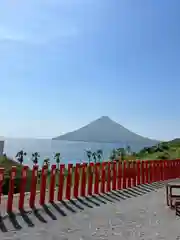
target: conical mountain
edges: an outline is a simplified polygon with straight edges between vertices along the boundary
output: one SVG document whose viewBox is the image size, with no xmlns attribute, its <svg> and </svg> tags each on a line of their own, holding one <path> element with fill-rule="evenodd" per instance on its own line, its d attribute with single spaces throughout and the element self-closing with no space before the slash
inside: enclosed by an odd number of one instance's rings
<svg viewBox="0 0 180 240">
<path fill-rule="evenodd" d="M 113 143 L 122 143 L 126 144 L 137 143 L 142 144 L 142 146 L 150 146 L 155 144 L 159 141 L 149 139 L 132 132 L 116 122 L 112 120 L 108 117 L 104 116 L 100 118 L 79 129 L 72 132 L 70 132 L 55 138 L 52 139 L 57 140 L 78 141 L 90 142 L 94 142 Z"/>
</svg>

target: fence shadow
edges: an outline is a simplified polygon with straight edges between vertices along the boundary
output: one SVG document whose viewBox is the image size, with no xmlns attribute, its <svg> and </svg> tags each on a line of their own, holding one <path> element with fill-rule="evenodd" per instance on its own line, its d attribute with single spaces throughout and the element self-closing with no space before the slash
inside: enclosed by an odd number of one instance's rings
<svg viewBox="0 0 180 240">
<path fill-rule="evenodd" d="M 114 192 L 109 192 L 104 194 L 109 198 L 110 198 L 114 201 L 119 201 L 123 199 L 121 198 L 116 194 L 116 196 Z M 112 195 L 112 193 L 113 193 L 113 194 Z"/>
<path fill-rule="evenodd" d="M 68 201 L 73 205 L 80 210 L 84 210 L 84 208 L 77 203 L 77 200 L 71 199 Z"/>
<path fill-rule="evenodd" d="M 28 226 L 29 227 L 34 227 L 35 226 L 33 222 L 31 220 L 28 215 L 28 211 L 27 213 L 24 209 L 21 209 L 20 211 L 19 209 L 20 215 L 24 221 Z"/>
<path fill-rule="evenodd" d="M 86 196 L 85 199 L 89 202 L 95 205 L 96 206 L 100 206 L 100 204 L 94 201 L 93 201 L 91 197 Z"/>
<path fill-rule="evenodd" d="M 134 187 L 130 190 L 133 192 L 133 193 L 139 196 L 141 196 L 147 193 L 147 192 L 140 190 L 142 189 L 138 189 Z"/>
<path fill-rule="evenodd" d="M 132 197 L 128 195 L 124 190 L 123 188 L 122 190 L 118 190 L 118 194 L 119 192 L 123 197 L 124 195 L 125 199 L 131 198 Z"/>
<path fill-rule="evenodd" d="M 51 204 L 54 208 L 60 215 L 64 217 L 68 215 L 55 203 L 53 201 Z"/>
<path fill-rule="evenodd" d="M 126 198 L 124 196 L 123 197 L 121 193 L 120 195 L 120 193 L 116 191 L 112 191 L 111 194 L 118 198 L 120 198 L 122 200 L 128 199 Z"/>
<path fill-rule="evenodd" d="M 43 223 L 47 223 L 47 220 L 40 214 L 40 210 L 39 210 L 35 207 L 32 209 L 33 213 L 38 220 Z"/>
<path fill-rule="evenodd" d="M 5 225 L 4 222 L 3 218 L 0 214 L 0 230 L 5 233 L 6 232 L 8 232 L 8 230 Z"/>
<path fill-rule="evenodd" d="M 146 194 L 147 193 L 149 193 L 153 191 L 154 189 L 151 190 L 151 189 L 145 187 L 145 186 L 138 185 L 133 189 L 137 189 L 137 191 L 140 191 Z"/>
<path fill-rule="evenodd" d="M 17 220 L 16 215 L 12 212 L 6 212 L 8 213 L 8 217 L 13 226 L 16 230 L 21 230 L 22 228 L 18 221 Z"/>
<path fill-rule="evenodd" d="M 68 210 L 73 213 L 76 213 L 76 210 L 69 205 L 66 201 L 62 200 L 61 202 L 64 207 Z"/>
<path fill-rule="evenodd" d="M 132 190 L 131 188 L 127 188 L 127 189 L 122 190 L 132 197 L 137 197 L 139 195 L 133 191 Z"/>
<path fill-rule="evenodd" d="M 49 207 L 45 204 L 42 206 L 46 214 L 53 220 L 57 220 L 56 216 L 53 214 Z"/>
<path fill-rule="evenodd" d="M 77 200 L 79 202 L 83 205 L 89 208 L 93 208 L 94 207 L 85 201 L 84 200 L 84 199 L 78 197 Z"/>
<path fill-rule="evenodd" d="M 138 185 L 138 186 L 147 190 L 149 190 L 149 192 L 154 191 L 158 188 L 157 187 L 152 185 L 153 184 L 140 184 L 142 185 Z"/>
<path fill-rule="evenodd" d="M 107 194 L 104 195 L 100 194 L 99 193 L 98 197 L 102 198 L 107 201 L 111 203 L 114 203 L 114 198 L 113 200 L 108 198 L 107 196 L 110 196 Z M 112 198 L 112 197 L 111 196 L 111 198 Z"/>
<path fill-rule="evenodd" d="M 99 197 L 99 196 L 94 195 L 90 196 L 99 202 L 103 204 L 107 204 L 107 202 L 106 202 Z"/>
</svg>

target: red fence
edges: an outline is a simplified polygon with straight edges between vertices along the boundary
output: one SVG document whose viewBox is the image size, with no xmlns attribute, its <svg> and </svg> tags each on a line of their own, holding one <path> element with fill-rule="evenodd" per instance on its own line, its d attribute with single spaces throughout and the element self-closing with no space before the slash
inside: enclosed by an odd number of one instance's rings
<svg viewBox="0 0 180 240">
<path fill-rule="evenodd" d="M 180 177 L 180 159 L 174 160 L 162 160 L 140 161 L 130 161 L 118 162 L 120 161 L 97 163 L 88 165 L 84 163 L 82 165 L 78 163 L 74 167 L 72 164 L 68 164 L 68 169 L 66 169 L 64 164 L 60 164 L 60 169 L 56 169 L 56 165 L 52 165 L 50 172 L 45 165 L 39 173 L 38 170 L 38 166 L 34 166 L 31 175 L 31 187 L 30 192 L 28 195 L 28 202 L 25 197 L 27 193 L 25 193 L 27 179 L 28 167 L 24 166 L 22 170 L 20 192 L 16 197 L 18 202 L 17 208 L 21 210 L 28 206 L 33 209 L 37 204 L 37 199 L 39 205 L 43 205 L 47 202 L 62 201 L 60 200 L 89 196 L 96 194 L 104 193 L 133 187 L 143 184 L 152 184 L 150 183 L 161 181 L 178 178 Z M 9 190 L 6 203 L 6 211 L 9 212 L 13 211 L 14 207 L 14 203 L 13 198 L 15 197 L 14 192 L 16 173 L 16 167 L 12 167 L 9 184 Z M 4 196 L 2 196 L 2 189 L 4 178 L 4 169 L 0 168 L 0 205 Z M 37 192 L 38 181 L 38 175 L 40 172 L 39 192 Z"/>
</svg>

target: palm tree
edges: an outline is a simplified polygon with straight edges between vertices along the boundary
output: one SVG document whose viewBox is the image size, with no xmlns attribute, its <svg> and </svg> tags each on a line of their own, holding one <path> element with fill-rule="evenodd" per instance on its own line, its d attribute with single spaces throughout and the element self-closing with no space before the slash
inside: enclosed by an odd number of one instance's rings
<svg viewBox="0 0 180 240">
<path fill-rule="evenodd" d="M 130 145 L 127 145 L 126 150 L 127 154 L 130 155 L 131 153 L 131 149 Z"/>
<path fill-rule="evenodd" d="M 40 156 L 38 152 L 34 152 L 33 154 L 32 152 L 32 161 L 36 166 L 38 162 Z"/>
<path fill-rule="evenodd" d="M 115 149 L 113 149 L 110 156 L 111 161 L 115 160 L 118 154 L 118 151 Z"/>
<path fill-rule="evenodd" d="M 22 165 L 22 164 L 24 160 L 24 156 L 28 155 L 25 153 L 27 152 L 25 152 L 23 150 L 19 151 L 16 155 L 16 158 L 18 162 Z"/>
<path fill-rule="evenodd" d="M 60 162 L 61 156 L 61 155 L 58 151 L 57 153 L 55 153 L 54 158 L 56 161 L 58 171 L 59 169 Z"/>
<path fill-rule="evenodd" d="M 95 152 L 92 153 L 92 157 L 94 161 L 95 164 L 97 161 L 97 153 Z"/>
<path fill-rule="evenodd" d="M 103 155 L 103 151 L 100 149 L 98 149 L 96 153 L 99 163 L 101 160 Z"/>
<path fill-rule="evenodd" d="M 45 166 L 49 166 L 50 164 L 50 159 L 49 158 L 45 158 L 43 164 Z"/>
<path fill-rule="evenodd" d="M 124 148 L 118 148 L 117 151 L 118 156 L 121 157 L 121 160 L 124 160 L 126 155 L 126 152 Z"/>
<path fill-rule="evenodd" d="M 90 150 L 86 150 L 86 154 L 90 165 L 92 154 L 92 152 Z"/>
</svg>

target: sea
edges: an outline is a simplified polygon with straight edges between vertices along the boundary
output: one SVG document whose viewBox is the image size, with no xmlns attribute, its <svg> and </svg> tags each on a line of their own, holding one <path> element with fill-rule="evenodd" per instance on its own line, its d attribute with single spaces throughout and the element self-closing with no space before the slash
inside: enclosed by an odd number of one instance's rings
<svg viewBox="0 0 180 240">
<path fill-rule="evenodd" d="M 70 163 L 76 164 L 75 163 L 89 162 L 86 154 L 86 150 L 90 150 L 93 152 L 99 150 L 97 149 L 102 149 L 103 153 L 103 160 L 108 160 L 113 148 L 126 147 L 121 143 L 95 143 L 91 142 L 91 143 L 86 142 L 62 141 L 47 139 L 5 139 L 4 149 L 4 153 L 9 157 L 14 159 L 18 151 L 23 150 L 28 154 L 24 158 L 24 163 L 30 167 L 32 167 L 32 152 L 38 152 L 40 156 L 39 161 L 39 166 L 43 166 L 43 161 L 45 158 L 49 158 L 51 164 L 55 163 L 54 156 L 55 153 L 58 152 L 61 154 L 61 163 L 67 164 Z M 141 146 L 137 145 L 133 147 L 133 151 L 141 149 Z"/>
</svg>

